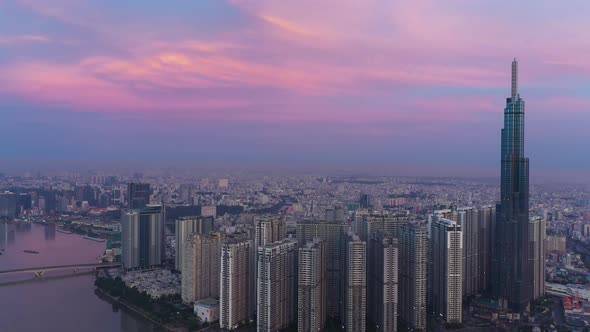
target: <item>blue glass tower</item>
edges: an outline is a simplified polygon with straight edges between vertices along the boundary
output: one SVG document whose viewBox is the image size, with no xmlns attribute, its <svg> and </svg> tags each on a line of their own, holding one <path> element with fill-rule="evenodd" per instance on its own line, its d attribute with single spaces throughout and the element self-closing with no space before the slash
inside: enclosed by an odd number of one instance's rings
<svg viewBox="0 0 590 332">
<path fill-rule="evenodd" d="M 515 58 L 512 64 L 512 82 L 511 97 L 506 99 L 506 106 L 504 110 L 504 127 L 501 132 L 501 200 L 497 207 L 495 250 L 495 254 L 493 258 L 494 270 L 492 281 L 494 295 L 511 309 L 518 312 L 526 311 L 532 297 L 533 275 L 529 260 L 529 161 L 524 154 L 524 145 L 525 103 L 518 93 L 518 64 Z"/>
</svg>

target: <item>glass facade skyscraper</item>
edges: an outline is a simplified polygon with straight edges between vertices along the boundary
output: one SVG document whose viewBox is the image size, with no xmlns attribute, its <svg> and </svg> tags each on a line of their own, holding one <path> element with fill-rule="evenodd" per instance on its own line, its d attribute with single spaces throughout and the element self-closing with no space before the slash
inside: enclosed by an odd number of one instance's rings
<svg viewBox="0 0 590 332">
<path fill-rule="evenodd" d="M 496 231 L 494 263 L 494 275 L 492 275 L 493 291 L 495 296 L 500 300 L 501 304 L 515 311 L 525 311 L 532 297 L 533 273 L 529 261 L 529 161 L 524 154 L 524 117 L 525 103 L 518 93 L 518 65 L 516 58 L 512 63 L 512 82 L 511 97 L 506 99 L 506 107 L 504 111 L 504 127 L 501 132 L 501 199 L 497 209 Z"/>
</svg>

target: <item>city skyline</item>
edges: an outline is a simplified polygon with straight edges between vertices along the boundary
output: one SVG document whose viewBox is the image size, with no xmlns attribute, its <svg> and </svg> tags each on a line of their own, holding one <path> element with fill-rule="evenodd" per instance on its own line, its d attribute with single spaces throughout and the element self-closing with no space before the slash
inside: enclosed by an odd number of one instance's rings
<svg viewBox="0 0 590 332">
<path fill-rule="evenodd" d="M 552 14 L 564 8 L 550 1 L 496 2 L 443 4 L 430 1 L 415 4 L 408 2 L 304 2 L 299 9 L 289 3 L 269 1 L 207 1 L 159 4 L 151 2 L 121 4 L 101 1 L 80 3 L 64 0 L 49 3 L 17 0 L 0 3 L 0 83 L 0 106 L 6 119 L 0 126 L 4 134 L 2 162 L 31 160 L 128 162 L 162 160 L 219 164 L 241 161 L 251 165 L 311 165 L 368 168 L 379 166 L 405 171 L 423 167 L 422 175 L 453 175 L 455 167 L 472 174 L 497 176 L 501 103 L 509 80 L 506 62 L 516 56 L 527 73 L 522 76 L 523 92 L 528 98 L 528 155 L 536 164 L 532 173 L 584 172 L 590 165 L 590 157 L 578 152 L 584 149 L 590 92 L 585 85 L 590 74 L 582 56 L 590 47 L 580 35 L 586 24 L 584 14 L 590 5 L 582 1 L 569 3 L 567 24 Z M 301 8 L 314 8 L 311 14 Z"/>
<path fill-rule="evenodd" d="M 94 331 L 253 331 L 344 332 L 453 331 L 582 331 L 590 326 L 590 155 L 585 153 L 590 134 L 590 68 L 587 64 L 590 1 L 572 0 L 565 5 L 548 0 L 498 1 L 322 0 L 281 1 L 273 0 L 123 1 L 105 0 L 0 0 L 0 172 L 0 296 L 10 304 L 0 311 L 0 330 Z"/>
</svg>

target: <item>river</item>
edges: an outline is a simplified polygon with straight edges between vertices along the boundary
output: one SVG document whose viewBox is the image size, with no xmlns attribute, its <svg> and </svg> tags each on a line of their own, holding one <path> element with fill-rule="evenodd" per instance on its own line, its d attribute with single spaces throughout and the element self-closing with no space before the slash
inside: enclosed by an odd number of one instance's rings
<svg viewBox="0 0 590 332">
<path fill-rule="evenodd" d="M 86 332 L 98 332 L 113 331 L 130 332 L 159 331 L 154 326 L 127 310 L 100 298 L 95 293 L 94 278 L 92 274 L 73 275 L 69 272 L 60 274 L 48 272 L 45 277 L 34 280 L 32 274 L 14 276 L 0 275 L 0 331 L 5 332 L 35 331 Z M 83 239 L 80 235 L 58 233 L 53 225 L 23 224 L 0 224 L 0 252 L 3 247 L 4 251 L 0 258 L 0 271 L 6 270 L 44 266 L 90 263 L 96 263 L 98 256 L 105 250 L 105 243 Z M 26 253 L 22 250 L 36 250 L 39 254 Z"/>
</svg>

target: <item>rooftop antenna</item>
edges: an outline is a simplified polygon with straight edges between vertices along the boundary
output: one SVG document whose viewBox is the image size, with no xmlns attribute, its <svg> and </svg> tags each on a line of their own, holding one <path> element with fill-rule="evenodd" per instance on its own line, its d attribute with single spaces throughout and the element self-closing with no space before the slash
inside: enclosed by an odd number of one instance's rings
<svg viewBox="0 0 590 332">
<path fill-rule="evenodd" d="M 512 63 L 512 65 L 511 92 L 512 99 L 515 100 L 518 95 L 518 63 L 515 57 Z"/>
</svg>

